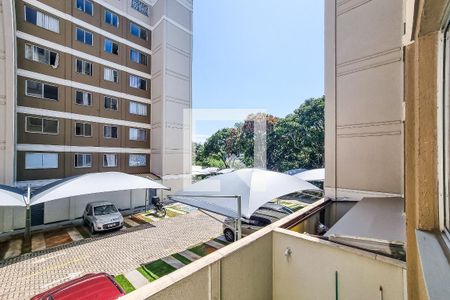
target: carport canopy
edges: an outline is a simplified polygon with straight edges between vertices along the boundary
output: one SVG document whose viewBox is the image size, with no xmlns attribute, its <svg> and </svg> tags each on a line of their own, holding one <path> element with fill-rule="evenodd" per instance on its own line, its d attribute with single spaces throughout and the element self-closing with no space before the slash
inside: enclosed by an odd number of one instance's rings
<svg viewBox="0 0 450 300">
<path fill-rule="evenodd" d="M 268 202 L 272 200 L 290 193 L 308 190 L 321 191 L 317 187 L 305 181 L 289 175 L 271 171 L 253 168 L 254 169 L 242 169 L 230 173 L 214 176 L 197 182 L 171 196 L 170 199 L 207 211 L 230 217 L 235 219 L 239 218 L 237 200 L 239 195 L 241 198 L 241 216 L 248 218 L 259 208 Z"/>
<path fill-rule="evenodd" d="M 93 173 L 70 177 L 49 184 L 36 191 L 33 197 L 31 197 L 31 205 L 42 203 L 65 198 L 93 194 L 128 190 L 143 189 L 163 189 L 168 190 L 169 188 L 148 178 L 119 172 L 104 172 L 100 173 Z"/>
<path fill-rule="evenodd" d="M 324 168 L 320 168 L 318 169 L 314 169 L 301 172 L 293 175 L 293 176 L 306 181 L 309 182 L 314 181 L 319 182 L 323 182 L 325 178 L 325 170 Z"/>
<path fill-rule="evenodd" d="M 18 206 L 22 207 L 26 206 L 25 198 L 22 190 L 12 187 L 4 185 L 0 185 L 0 206 Z"/>
</svg>

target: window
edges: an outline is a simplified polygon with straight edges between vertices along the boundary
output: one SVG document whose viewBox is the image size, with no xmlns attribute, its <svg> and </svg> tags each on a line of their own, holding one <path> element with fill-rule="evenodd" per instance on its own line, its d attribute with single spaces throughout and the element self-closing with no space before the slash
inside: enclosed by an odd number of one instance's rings
<svg viewBox="0 0 450 300">
<path fill-rule="evenodd" d="M 130 154 L 129 157 L 129 166 L 131 167 L 135 167 L 146 166 L 146 155 L 142 154 Z"/>
<path fill-rule="evenodd" d="M 85 44 L 92 46 L 93 44 L 93 34 L 90 32 L 83 29 L 77 27 L 76 30 L 76 40 Z"/>
<path fill-rule="evenodd" d="M 147 65 L 147 56 L 139 51 L 134 49 L 130 49 L 130 61 L 133 62 L 144 65 Z"/>
<path fill-rule="evenodd" d="M 91 124 L 88 123 L 76 122 L 75 127 L 75 135 L 77 136 L 88 137 L 92 137 L 92 128 Z"/>
<path fill-rule="evenodd" d="M 107 68 L 105 66 L 104 71 L 104 80 L 113 82 L 117 83 L 118 81 L 118 71 L 113 69 Z"/>
<path fill-rule="evenodd" d="M 58 100 L 58 87 L 56 86 L 51 85 L 31 80 L 26 80 L 25 85 L 25 94 L 28 96 L 52 100 Z"/>
<path fill-rule="evenodd" d="M 104 17 L 104 19 L 105 23 L 109 24 L 115 27 L 119 27 L 119 19 L 118 15 L 115 14 L 108 10 L 105 10 Z"/>
<path fill-rule="evenodd" d="M 32 133 L 47 134 L 51 134 L 55 135 L 58 134 L 58 120 L 52 119 L 48 119 L 39 117 L 35 117 L 27 116 L 25 121 L 26 123 L 26 132 Z"/>
<path fill-rule="evenodd" d="M 53 68 L 57 68 L 59 63 L 59 57 L 58 53 L 45 48 L 40 47 L 35 45 L 25 44 L 25 57 L 26 59 L 49 65 L 53 67 Z"/>
<path fill-rule="evenodd" d="M 135 36 L 143 40 L 147 40 L 147 33 L 146 29 L 145 29 L 134 23 L 130 23 L 130 33 Z"/>
<path fill-rule="evenodd" d="M 129 83 L 130 87 L 137 88 L 137 89 L 146 90 L 147 86 L 147 82 L 146 79 L 144 79 L 138 76 L 134 75 L 130 75 L 129 78 Z"/>
<path fill-rule="evenodd" d="M 145 141 L 146 139 L 146 131 L 145 129 L 133 128 L 129 128 L 129 140 L 136 141 Z"/>
<path fill-rule="evenodd" d="M 76 0 L 76 5 L 77 9 L 78 9 L 92 16 L 93 14 L 93 4 L 91 1 L 87 0 Z"/>
<path fill-rule="evenodd" d="M 130 101 L 129 106 L 129 113 L 138 115 L 145 116 L 147 115 L 147 105 L 145 104 L 139 103 L 132 101 Z"/>
<path fill-rule="evenodd" d="M 90 62 L 79 59 L 75 59 L 75 71 L 78 73 L 85 75 L 92 76 L 92 63 Z"/>
<path fill-rule="evenodd" d="M 113 54 L 118 55 L 119 48 L 117 43 L 113 42 L 112 40 L 106 39 L 104 41 L 104 50 L 105 52 Z"/>
<path fill-rule="evenodd" d="M 91 106 L 92 104 L 92 94 L 88 92 L 82 91 L 76 91 L 76 95 L 75 100 L 76 104 L 86 106 Z"/>
<path fill-rule="evenodd" d="M 90 154 L 84 154 L 77 153 L 74 157 L 74 162 L 75 168 L 88 168 L 92 166 L 92 155 Z"/>
<path fill-rule="evenodd" d="M 115 140 L 118 136 L 118 127 L 115 126 L 111 126 L 108 125 L 104 126 L 104 137 L 109 139 L 114 138 Z"/>
<path fill-rule="evenodd" d="M 148 16 L 149 6 L 143 2 L 139 0 L 132 0 L 131 5 L 132 8 L 136 10 L 142 14 L 146 16 Z"/>
<path fill-rule="evenodd" d="M 116 154 L 104 154 L 103 157 L 103 167 L 117 167 L 118 165 L 118 155 Z"/>
<path fill-rule="evenodd" d="M 56 153 L 25 153 L 25 169 L 54 169 L 58 168 L 58 154 Z"/>
<path fill-rule="evenodd" d="M 59 33 L 59 19 L 43 13 L 32 8 L 27 6 L 25 6 L 25 20 L 28 22 L 33 24 L 37 26 L 54 32 Z"/>
<path fill-rule="evenodd" d="M 107 111 L 108 110 L 118 111 L 118 99 L 106 96 L 104 98 L 104 107 Z"/>
</svg>

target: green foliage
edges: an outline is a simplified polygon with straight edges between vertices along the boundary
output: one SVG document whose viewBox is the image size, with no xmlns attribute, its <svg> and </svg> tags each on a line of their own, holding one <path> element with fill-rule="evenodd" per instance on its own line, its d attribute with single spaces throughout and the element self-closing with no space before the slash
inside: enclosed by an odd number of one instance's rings
<svg viewBox="0 0 450 300">
<path fill-rule="evenodd" d="M 266 154 L 267 168 L 272 170 L 283 171 L 298 168 L 304 168 L 309 169 L 323 167 L 324 151 L 324 97 L 307 99 L 303 104 L 292 113 L 283 118 L 279 118 L 263 113 L 249 115 L 243 123 L 238 123 L 232 128 L 225 128 L 218 131 L 208 138 L 204 144 L 194 144 L 194 156 L 193 161 L 198 165 L 209 167 L 228 168 L 232 160 L 236 158 L 246 166 L 251 167 L 255 165 L 255 159 L 261 161 L 265 158 L 254 155 L 254 146 L 255 128 L 260 128 L 260 125 L 265 123 L 266 130 L 260 136 L 266 139 L 267 150 Z"/>
</svg>

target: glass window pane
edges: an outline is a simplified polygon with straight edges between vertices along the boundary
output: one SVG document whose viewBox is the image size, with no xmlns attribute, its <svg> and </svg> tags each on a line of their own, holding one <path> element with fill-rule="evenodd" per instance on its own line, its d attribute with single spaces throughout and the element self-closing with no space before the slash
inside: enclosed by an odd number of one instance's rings
<svg viewBox="0 0 450 300">
<path fill-rule="evenodd" d="M 38 132 L 38 133 L 42 132 L 42 119 L 38 118 L 31 117 L 27 117 L 26 125 L 26 131 L 31 132 Z"/>
<path fill-rule="evenodd" d="M 83 124 L 81 123 L 76 123 L 75 130 L 75 135 L 78 136 L 82 136 L 83 134 Z"/>
<path fill-rule="evenodd" d="M 110 53 L 112 52 L 112 41 L 107 39 L 105 39 L 104 42 L 104 51 Z"/>
<path fill-rule="evenodd" d="M 58 122 L 59 121 L 55 120 L 44 119 L 43 122 L 43 132 L 48 133 L 57 134 L 58 132 Z"/>
<path fill-rule="evenodd" d="M 91 124 L 84 124 L 84 135 L 89 137 L 92 136 L 92 128 Z"/>
<path fill-rule="evenodd" d="M 37 24 L 37 11 L 27 6 L 25 10 L 25 17 L 26 21 L 31 23 L 33 24 Z"/>
<path fill-rule="evenodd" d="M 130 25 L 130 30 L 131 34 L 137 37 L 141 36 L 140 35 L 139 28 L 136 24 L 132 23 Z"/>
<path fill-rule="evenodd" d="M 93 15 L 93 7 L 92 2 L 88 1 L 85 1 L 85 12 L 88 14 Z"/>
<path fill-rule="evenodd" d="M 93 43 L 92 37 L 92 33 L 88 32 L 86 32 L 85 35 L 85 43 L 89 45 L 92 45 Z"/>
<path fill-rule="evenodd" d="M 42 162 L 43 168 L 47 169 L 54 168 L 58 168 L 58 154 L 56 153 L 43 153 L 42 156 Z"/>
<path fill-rule="evenodd" d="M 49 85 L 44 85 L 44 98 L 56 100 L 58 100 L 58 87 Z"/>
<path fill-rule="evenodd" d="M 42 88 L 43 90 L 42 83 L 40 83 L 35 81 L 27 80 L 26 83 L 26 95 L 38 97 L 42 98 Z"/>
<path fill-rule="evenodd" d="M 84 42 L 84 31 L 82 29 L 78 28 L 76 30 L 76 40 L 82 42 Z"/>
<path fill-rule="evenodd" d="M 40 153 L 26 153 L 25 156 L 25 169 L 41 169 L 43 164 L 42 159 L 42 154 Z"/>
</svg>

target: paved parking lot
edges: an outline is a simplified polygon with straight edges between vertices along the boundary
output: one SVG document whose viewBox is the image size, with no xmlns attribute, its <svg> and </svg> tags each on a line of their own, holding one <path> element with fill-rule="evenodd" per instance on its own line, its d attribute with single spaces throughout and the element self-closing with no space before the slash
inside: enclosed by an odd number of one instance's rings
<svg viewBox="0 0 450 300">
<path fill-rule="evenodd" d="M 100 236 L 91 240 L 84 240 L 46 251 L 27 254 L 15 258 L 0 262 L 0 299 L 28 299 L 32 296 L 51 287 L 68 280 L 88 273 L 99 272 L 106 272 L 114 275 L 128 272 L 138 267 L 142 264 L 182 251 L 198 243 L 207 241 L 221 234 L 221 224 L 198 211 L 162 220 L 149 225 L 118 232 L 104 237 Z"/>
</svg>

